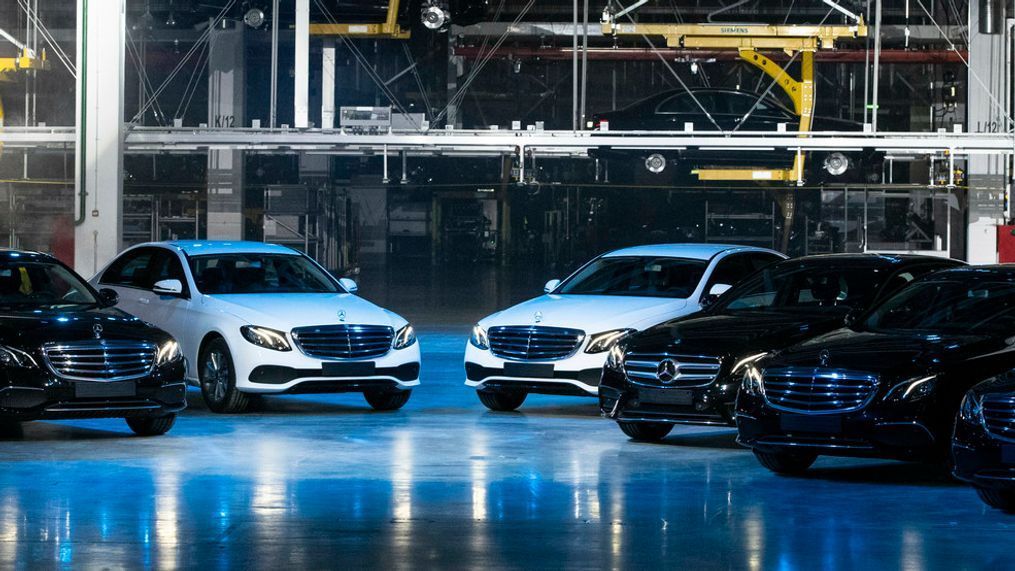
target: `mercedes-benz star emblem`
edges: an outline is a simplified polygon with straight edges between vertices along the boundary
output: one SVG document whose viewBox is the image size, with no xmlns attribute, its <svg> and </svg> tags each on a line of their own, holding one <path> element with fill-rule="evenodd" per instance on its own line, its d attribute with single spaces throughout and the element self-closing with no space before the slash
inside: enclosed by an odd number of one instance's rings
<svg viewBox="0 0 1015 571">
<path fill-rule="evenodd" d="M 819 354 L 819 361 L 821 366 L 825 367 L 829 366 L 830 360 L 830 353 L 827 349 L 823 349 Z"/>
<path fill-rule="evenodd" d="M 344 322 L 346 319 L 347 315 L 346 310 L 342 309 L 344 310 L 339 310 L 337 315 L 339 320 L 340 321 Z"/>
<path fill-rule="evenodd" d="M 668 358 L 662 360 L 657 367 L 656 376 L 659 381 L 665 384 L 669 384 L 675 380 L 679 373 L 679 365 L 673 360 Z"/>
<path fill-rule="evenodd" d="M 543 319 L 543 315 L 541 312 L 537 311 L 534 315 L 534 320 L 536 323 L 540 323 Z"/>
<path fill-rule="evenodd" d="M 103 330 L 103 326 L 99 323 L 94 323 L 92 329 L 93 333 L 96 339 L 101 339 L 101 337 Z"/>
</svg>

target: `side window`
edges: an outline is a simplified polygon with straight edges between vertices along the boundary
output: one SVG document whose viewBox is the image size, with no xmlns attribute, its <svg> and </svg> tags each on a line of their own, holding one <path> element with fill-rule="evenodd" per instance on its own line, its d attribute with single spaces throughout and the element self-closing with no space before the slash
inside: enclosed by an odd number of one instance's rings
<svg viewBox="0 0 1015 571">
<path fill-rule="evenodd" d="M 150 289 L 153 282 L 150 278 L 150 271 L 156 253 L 155 249 L 145 248 L 136 250 L 124 255 L 107 268 L 100 279 L 100 284 Z"/>
<path fill-rule="evenodd" d="M 753 253 L 745 254 L 752 272 L 759 270 L 769 265 L 782 260 L 782 258 L 773 254 L 760 252 L 758 253 Z"/>
<path fill-rule="evenodd" d="M 753 272 L 753 267 L 746 254 L 733 254 L 722 259 L 718 264 L 712 274 L 705 288 L 704 293 L 707 294 L 715 284 L 724 284 L 732 286 L 736 284 Z"/>
<path fill-rule="evenodd" d="M 153 287 L 156 282 L 171 279 L 176 279 L 180 281 L 183 286 L 184 293 L 188 292 L 187 280 L 181 263 L 178 256 L 173 252 L 166 250 L 162 250 L 155 254 L 150 275 L 150 281 Z"/>
<path fill-rule="evenodd" d="M 935 263 L 927 263 L 908 267 L 894 274 L 885 284 L 880 294 L 881 298 L 892 295 L 916 279 L 933 272 L 955 266 L 953 264 Z"/>
<path fill-rule="evenodd" d="M 699 111 L 698 107 L 687 93 L 681 93 L 673 96 L 665 100 L 657 106 L 656 113 L 671 114 L 695 112 Z"/>
</svg>

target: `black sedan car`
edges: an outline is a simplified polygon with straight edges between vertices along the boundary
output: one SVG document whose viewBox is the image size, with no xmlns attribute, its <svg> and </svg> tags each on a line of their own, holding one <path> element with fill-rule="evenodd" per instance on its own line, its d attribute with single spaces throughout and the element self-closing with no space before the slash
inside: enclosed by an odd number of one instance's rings
<svg viewBox="0 0 1015 571">
<path fill-rule="evenodd" d="M 115 308 L 116 294 L 110 290 L 95 291 L 69 268 L 50 256 L 32 252 L 0 251 L 0 419 L 8 423 L 44 419 L 68 419 L 102 417 L 124 418 L 134 432 L 141 435 L 160 435 L 172 428 L 176 413 L 185 408 L 184 360 L 177 344 L 169 335 Z"/>
<path fill-rule="evenodd" d="M 953 427 L 963 396 L 974 384 L 1015 368 L 1015 267 L 996 266 L 949 269 L 917 280 L 847 327 L 812 339 L 767 356 L 745 367 L 735 414 L 741 443 L 751 448 L 761 463 L 777 473 L 793 473 L 807 469 L 819 455 L 893 458 L 902 460 L 943 461 L 948 457 Z"/>
<path fill-rule="evenodd" d="M 962 402 L 952 442 L 952 451 L 955 476 L 974 485 L 980 497 L 986 504 L 1010 513 L 1015 513 L 1015 369 L 992 378 L 969 391 Z"/>
<path fill-rule="evenodd" d="M 592 115 L 593 128 L 602 129 L 608 125 L 609 130 L 684 131 L 686 124 L 691 123 L 696 131 L 728 131 L 756 132 L 777 131 L 782 124 L 788 132 L 799 130 L 799 117 L 773 97 L 745 91 L 716 88 L 692 88 L 666 91 L 646 98 L 620 110 Z M 657 174 L 671 168 L 689 171 L 695 168 L 732 166 L 778 168 L 790 168 L 794 154 L 786 151 L 753 151 L 735 152 L 688 148 L 680 151 L 645 151 L 638 154 L 649 171 Z M 836 151 L 811 154 L 810 178 L 833 181 L 852 182 L 878 178 L 874 153 L 845 153 Z M 811 131 L 862 131 L 863 125 L 854 121 L 819 116 L 812 119 Z M 597 157 L 630 158 L 631 151 L 599 149 Z"/>
<path fill-rule="evenodd" d="M 915 279 L 934 271 L 961 265 L 960 261 L 924 256 L 892 256 L 872 254 L 832 254 L 792 259 L 772 264 L 728 292 L 702 312 L 654 326 L 627 339 L 615 352 L 604 370 L 599 392 L 601 413 L 617 421 L 623 432 L 635 440 L 656 441 L 668 435 L 674 423 L 734 426 L 733 409 L 744 367 L 766 353 L 842 327 L 848 314 L 862 312 Z"/>
</svg>

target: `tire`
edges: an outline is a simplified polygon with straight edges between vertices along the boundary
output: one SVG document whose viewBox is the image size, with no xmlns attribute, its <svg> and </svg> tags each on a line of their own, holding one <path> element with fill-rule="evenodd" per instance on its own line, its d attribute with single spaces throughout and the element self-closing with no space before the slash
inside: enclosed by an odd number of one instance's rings
<svg viewBox="0 0 1015 571">
<path fill-rule="evenodd" d="M 789 475 L 800 474 L 804 472 L 817 460 L 817 454 L 799 453 L 773 452 L 762 452 L 754 449 L 754 454 L 759 462 L 766 468 L 773 472 L 778 474 Z"/>
<path fill-rule="evenodd" d="M 211 411 L 218 413 L 240 413 L 246 411 L 250 403 L 250 398 L 235 387 L 235 371 L 229 348 L 223 339 L 217 338 L 209 343 L 202 352 L 199 365 L 199 373 L 201 390 L 205 403 Z"/>
<path fill-rule="evenodd" d="M 498 392 L 477 391 L 477 395 L 482 404 L 490 410 L 504 412 L 513 411 L 520 407 L 526 399 L 527 393 L 522 391 Z"/>
<path fill-rule="evenodd" d="M 1015 490 L 999 490 L 983 488 L 977 488 L 977 493 L 982 501 L 991 507 L 1009 513 L 1015 513 Z"/>
<path fill-rule="evenodd" d="M 158 417 L 131 417 L 126 419 L 126 422 L 132 431 L 139 436 L 159 436 L 168 432 L 174 425 L 176 418 L 175 413 Z"/>
<path fill-rule="evenodd" d="M 636 441 L 651 442 L 659 442 L 669 434 L 673 428 L 673 424 L 650 422 L 618 422 L 618 426 L 627 436 Z"/>
<path fill-rule="evenodd" d="M 369 405 L 376 410 L 381 411 L 391 411 L 401 409 L 408 401 L 412 392 L 411 390 L 396 390 L 392 391 L 374 391 L 364 393 L 364 396 Z"/>
</svg>

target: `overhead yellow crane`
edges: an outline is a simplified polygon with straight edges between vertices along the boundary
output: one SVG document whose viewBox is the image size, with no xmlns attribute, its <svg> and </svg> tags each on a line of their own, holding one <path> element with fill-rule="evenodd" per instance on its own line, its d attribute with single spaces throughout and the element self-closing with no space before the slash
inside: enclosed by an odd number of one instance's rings
<svg viewBox="0 0 1015 571">
<path fill-rule="evenodd" d="M 618 23 L 613 15 L 607 14 L 602 23 L 602 33 L 617 36 L 626 35 L 663 36 L 670 48 L 697 48 L 715 50 L 722 49 L 737 50 L 739 57 L 771 77 L 786 93 L 793 103 L 793 112 L 800 117 L 798 129 L 801 137 L 806 137 L 811 128 L 815 101 L 814 70 L 814 53 L 820 49 L 832 49 L 838 39 L 865 37 L 869 31 L 861 17 L 855 25 L 779 25 L 745 24 L 664 24 Z M 794 182 L 802 182 L 804 170 L 804 155 L 798 152 L 790 169 L 729 168 L 705 168 L 694 171 L 700 180 L 723 181 L 752 181 L 764 180 Z M 794 59 L 798 53 L 801 66 L 799 79 L 794 78 L 788 70 L 763 54 L 761 50 L 781 50 Z"/>
<path fill-rule="evenodd" d="M 312 23 L 309 27 L 310 36 L 346 36 L 356 38 L 410 39 L 410 29 L 403 29 L 398 23 L 398 17 L 400 5 L 400 0 L 390 0 L 384 23 Z"/>
</svg>

